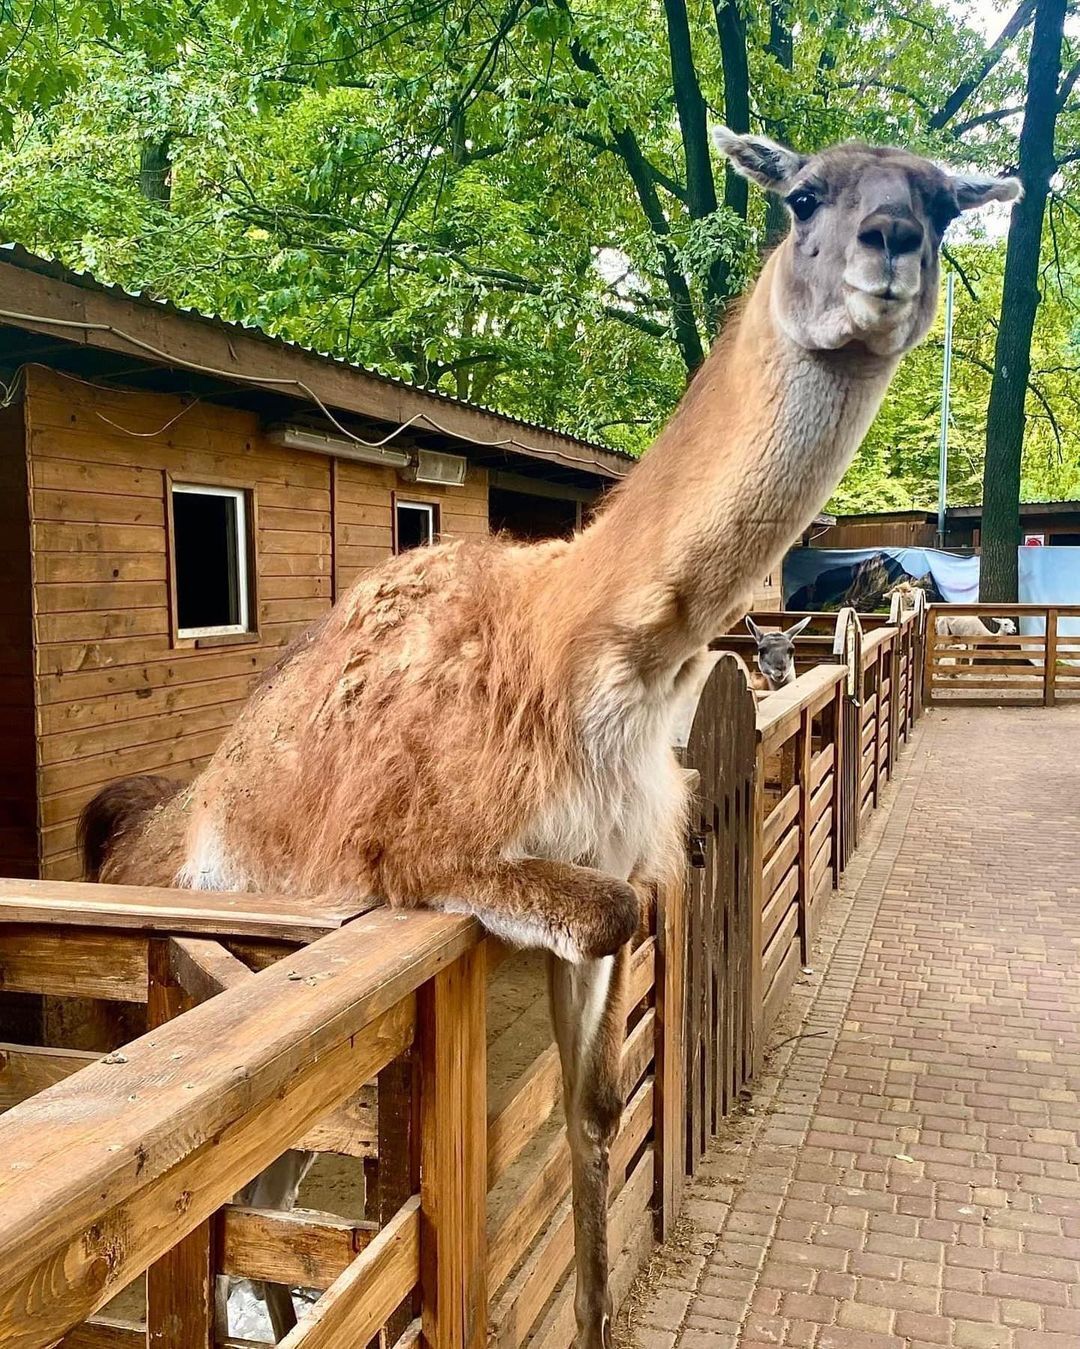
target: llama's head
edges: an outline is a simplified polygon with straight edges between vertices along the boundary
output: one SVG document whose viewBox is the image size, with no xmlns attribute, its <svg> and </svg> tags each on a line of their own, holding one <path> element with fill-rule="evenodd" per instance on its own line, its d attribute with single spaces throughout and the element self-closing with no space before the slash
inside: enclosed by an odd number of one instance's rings
<svg viewBox="0 0 1080 1349">
<path fill-rule="evenodd" d="M 763 631 L 747 615 L 746 624 L 756 643 L 756 661 L 758 668 L 769 684 L 771 690 L 775 690 L 793 682 L 795 678 L 794 640 L 809 624 L 812 616 L 808 616 L 785 631 Z"/>
<path fill-rule="evenodd" d="M 1017 633 L 1017 626 L 1015 621 L 1011 618 L 999 618 L 992 621 L 996 624 L 997 635 L 1002 636 L 1015 636 Z"/>
<path fill-rule="evenodd" d="M 1019 180 L 951 172 L 905 150 L 846 142 L 808 157 L 761 136 L 739 135 L 721 127 L 715 133 L 716 145 L 738 172 L 784 198 L 792 215 L 792 228 L 778 251 L 773 316 L 792 342 L 811 350 L 837 349 L 857 343 L 878 356 L 897 355 L 916 345 L 926 334 L 936 311 L 939 276 L 939 251 L 946 227 L 959 213 L 995 201 L 1012 201 L 1021 194 Z"/>
</svg>

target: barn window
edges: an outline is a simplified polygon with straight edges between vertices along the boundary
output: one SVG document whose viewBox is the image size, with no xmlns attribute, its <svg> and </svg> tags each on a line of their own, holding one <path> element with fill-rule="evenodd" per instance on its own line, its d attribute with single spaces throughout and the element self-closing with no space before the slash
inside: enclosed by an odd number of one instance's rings
<svg viewBox="0 0 1080 1349">
<path fill-rule="evenodd" d="M 251 631 L 250 518 L 248 494 L 244 489 L 176 483 L 172 484 L 172 513 L 177 637 L 192 638 L 245 633 Z"/>
<path fill-rule="evenodd" d="M 395 498 L 394 551 L 398 553 L 437 542 L 439 534 L 439 506 L 434 503 L 411 501 Z"/>
</svg>

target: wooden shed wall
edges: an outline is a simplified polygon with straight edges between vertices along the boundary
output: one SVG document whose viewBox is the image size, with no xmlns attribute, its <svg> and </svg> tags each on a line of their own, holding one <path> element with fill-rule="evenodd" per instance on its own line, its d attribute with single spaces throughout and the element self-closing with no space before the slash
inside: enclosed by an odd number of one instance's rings
<svg viewBox="0 0 1080 1349">
<path fill-rule="evenodd" d="M 856 549 L 886 547 L 933 547 L 936 541 L 936 525 L 926 519 L 922 512 L 888 518 L 871 517 L 864 519 L 840 519 L 837 524 L 813 531 L 812 546 L 831 549 Z"/>
<path fill-rule="evenodd" d="M 393 471 L 275 447 L 262 436 L 257 414 L 200 403 L 188 408 L 175 396 L 100 390 L 33 367 L 27 382 L 36 692 L 39 723 L 38 773 L 41 825 L 41 874 L 58 879 L 79 875 L 74 829 L 80 808 L 102 784 L 129 773 L 154 771 L 186 780 L 206 762 L 260 672 L 288 642 L 330 607 L 334 594 L 391 554 Z M 166 534 L 166 474 L 185 482 L 224 481 L 254 489 L 258 632 L 250 642 L 197 649 L 192 641 L 174 643 L 170 630 Z M 443 536 L 486 532 L 486 474 L 474 469 L 464 489 L 399 489 L 413 499 L 444 499 Z"/>
<path fill-rule="evenodd" d="M 0 742 L 3 748 L 0 758 L 0 876 L 29 877 L 36 875 L 37 835 L 35 776 L 35 741 L 27 470 L 22 406 L 17 403 L 0 410 Z"/>
<path fill-rule="evenodd" d="M 782 584 L 782 563 L 775 570 L 760 581 L 755 589 L 751 605 L 751 609 L 755 612 L 762 611 L 780 611 L 783 607 Z"/>
</svg>

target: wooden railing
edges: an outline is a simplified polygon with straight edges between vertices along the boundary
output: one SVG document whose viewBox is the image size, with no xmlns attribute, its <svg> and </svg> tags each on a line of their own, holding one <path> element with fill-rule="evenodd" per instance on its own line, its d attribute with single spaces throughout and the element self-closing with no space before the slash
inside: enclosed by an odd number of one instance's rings
<svg viewBox="0 0 1080 1349">
<path fill-rule="evenodd" d="M 322 1294 L 283 1342 L 291 1349 L 425 1340 L 431 1348 L 567 1349 L 574 1335 L 569 1153 L 560 1110 L 560 1068 L 547 1024 L 542 960 L 506 950 L 466 919 L 357 906 L 298 906 L 287 898 L 0 881 L 0 992 L 103 1007 L 84 1049 L 47 1048 L 40 1035 L 0 1046 L 0 1344 L 18 1349 L 136 1349 L 243 1349 L 229 1334 L 216 1297 L 223 1275 L 316 1290 Z M 863 631 L 856 615 L 818 617 L 830 658 L 755 706 L 738 665 L 722 658 L 703 696 L 687 748 L 687 767 L 699 775 L 687 885 L 662 894 L 632 953 L 623 1071 L 627 1105 L 612 1152 L 610 1212 L 613 1293 L 621 1298 L 655 1238 L 671 1230 L 685 1180 L 753 1072 L 787 991 L 809 954 L 829 892 L 845 868 L 858 820 L 865 824 L 918 708 L 911 695 L 922 658 L 920 628 L 910 614 Z M 293 1147 L 335 1154 L 357 1196 L 348 1217 L 306 1208 L 287 1213 L 235 1202 L 241 1187 Z"/>
<path fill-rule="evenodd" d="M 487 938 L 474 922 L 427 913 L 299 911 L 286 899 L 36 882 L 2 882 L 0 886 L 0 987 L 7 991 L 142 1005 L 148 1032 L 111 1054 L 0 1044 L 0 1049 L 0 1251 L 0 1343 L 23 1349 L 62 1342 L 67 1349 L 204 1349 L 233 1344 L 214 1296 L 219 1274 L 323 1291 L 310 1313 L 283 1342 L 291 1349 L 365 1344 L 386 1327 L 388 1342 L 419 1329 L 430 1345 L 469 1349 L 489 1338 L 510 1349 L 530 1338 L 549 1349 L 565 1349 L 574 1335 L 568 1145 L 559 1112 L 560 1071 L 549 1030 L 525 1037 L 519 1026 L 545 998 L 542 965 Z M 683 1172 L 681 1105 L 654 1085 L 658 1056 L 677 1079 L 680 998 L 664 955 L 677 931 L 670 896 L 659 896 L 660 935 L 643 931 L 632 955 L 623 1066 L 627 1105 L 611 1158 L 612 1287 L 621 1297 L 653 1240 L 655 1201 L 661 1233 L 675 1213 Z M 315 1149 L 353 1160 L 350 1182 L 364 1199 L 363 1220 L 304 1210 L 282 1213 L 237 1205 L 236 1192 L 290 1148 Z M 508 990 L 517 1001 L 506 1033 L 516 1066 L 488 1083 L 487 1024 L 497 1021 Z M 147 1291 L 135 1316 L 95 1315 L 145 1270 Z"/>
<path fill-rule="evenodd" d="M 929 611 L 923 687 L 926 702 L 943 704 L 1053 706 L 1057 701 L 1071 701 L 1080 696 L 1080 605 L 988 604 L 964 605 L 932 605 Z M 957 637 L 937 632 L 937 619 L 973 615 L 993 629 L 992 619 L 1012 618 L 1018 628 L 1017 634 Z"/>
<path fill-rule="evenodd" d="M 821 664 L 760 704 L 757 717 L 758 790 L 761 866 L 757 870 L 759 886 L 762 1023 L 770 1027 L 801 965 L 806 965 L 825 896 L 839 877 L 841 862 L 838 823 L 841 817 L 843 703 L 846 696 L 846 667 Z"/>
</svg>

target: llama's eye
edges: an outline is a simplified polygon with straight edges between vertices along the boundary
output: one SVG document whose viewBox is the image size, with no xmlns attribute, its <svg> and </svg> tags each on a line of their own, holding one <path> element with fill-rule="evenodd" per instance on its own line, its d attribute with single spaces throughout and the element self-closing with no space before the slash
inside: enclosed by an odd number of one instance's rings
<svg viewBox="0 0 1080 1349">
<path fill-rule="evenodd" d="M 797 219 L 801 221 L 808 221 L 821 204 L 819 198 L 811 191 L 807 189 L 799 189 L 786 198 L 788 205 Z"/>
<path fill-rule="evenodd" d="M 932 214 L 935 227 L 940 236 L 944 234 L 949 224 L 960 215 L 960 210 L 954 202 L 947 200 L 942 200 L 935 204 Z"/>
</svg>

